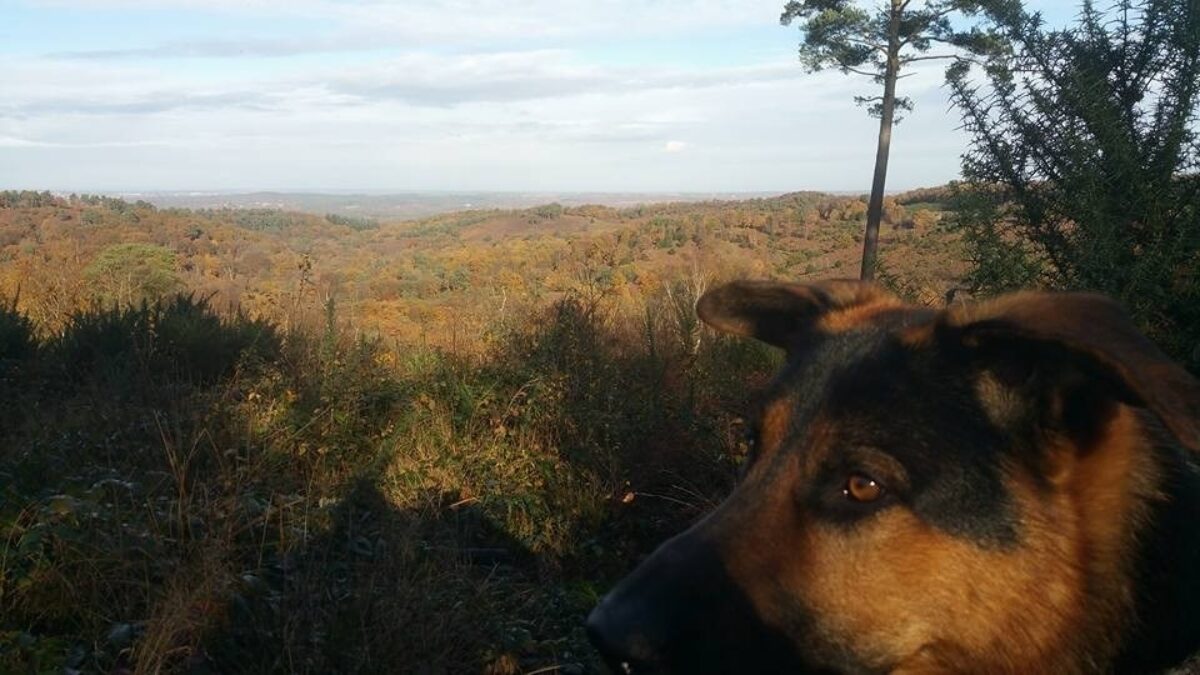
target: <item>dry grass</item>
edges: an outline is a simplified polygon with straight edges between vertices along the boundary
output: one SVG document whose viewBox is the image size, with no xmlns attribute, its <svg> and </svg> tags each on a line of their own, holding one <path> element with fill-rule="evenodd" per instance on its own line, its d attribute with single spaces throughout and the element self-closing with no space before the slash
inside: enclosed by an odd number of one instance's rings
<svg viewBox="0 0 1200 675">
<path fill-rule="evenodd" d="M 98 310 L 77 314 L 60 337 L 30 343 L 0 381 L 11 406 L 0 429 L 0 495 L 0 671 L 21 672 L 64 668 L 84 672 L 378 672 L 453 673 L 590 672 L 598 669 L 582 631 L 582 619 L 605 587 L 638 556 L 720 497 L 734 471 L 733 421 L 747 374 L 768 372 L 772 361 L 757 348 L 698 336 L 687 322 L 646 319 L 680 299 L 663 296 L 654 310 L 622 309 L 603 298 L 570 297 L 542 308 L 532 321 L 495 327 L 488 343 L 461 354 L 432 349 L 394 349 L 343 334 L 332 320 L 323 328 L 282 336 L 270 326 L 216 315 L 201 303 L 178 301 L 156 309 Z"/>
</svg>

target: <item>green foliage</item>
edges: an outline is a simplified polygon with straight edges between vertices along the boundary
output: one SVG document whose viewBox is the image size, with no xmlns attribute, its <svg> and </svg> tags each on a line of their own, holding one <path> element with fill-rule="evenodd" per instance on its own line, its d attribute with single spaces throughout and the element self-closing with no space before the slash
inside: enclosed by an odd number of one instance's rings
<svg viewBox="0 0 1200 675">
<path fill-rule="evenodd" d="M 1047 263 L 1031 242 L 1008 234 L 997 220 L 997 195 L 991 191 L 961 186 L 951 199 L 953 206 L 950 227 L 962 232 L 964 248 L 971 265 L 962 279 L 965 286 L 974 292 L 985 295 L 993 295 L 1043 285 Z"/>
<path fill-rule="evenodd" d="M 529 210 L 538 221 L 550 220 L 561 217 L 564 212 L 564 208 L 561 204 L 555 203 L 548 204 L 537 206 Z"/>
<path fill-rule="evenodd" d="M 254 231 L 284 231 L 298 226 L 308 222 L 309 218 L 302 214 L 279 210 L 262 208 L 227 209 L 200 209 L 195 211 L 196 214 L 211 220 L 230 220 L 239 227 Z"/>
<path fill-rule="evenodd" d="M 1049 32 L 1037 17 L 1012 8 L 991 11 L 991 19 L 1015 48 L 1010 58 L 989 60 L 982 72 L 963 65 L 950 69 L 950 81 L 973 145 L 964 159 L 964 174 L 971 183 L 969 206 L 958 216 L 975 264 L 970 280 L 979 292 L 996 292 L 1035 281 L 1048 287 L 1102 291 L 1121 299 L 1152 337 L 1195 370 L 1200 364 L 1200 236 L 1200 153 L 1195 112 L 1200 99 L 1200 5 L 1176 0 L 1123 1 L 1104 11 L 1085 3 L 1075 26 Z"/>
<path fill-rule="evenodd" d="M 153 338 L 147 342 L 153 351 L 140 357 L 151 369 L 172 370 L 178 379 L 195 384 L 211 384 L 228 375 L 239 366 L 254 366 L 273 359 L 280 349 L 281 340 L 274 327 L 265 321 L 250 319 L 239 313 L 223 318 L 213 311 L 208 302 L 191 296 L 178 295 L 152 307 L 150 325 Z"/>
<path fill-rule="evenodd" d="M 379 223 L 375 219 L 362 217 L 347 216 L 336 214 L 326 214 L 325 219 L 332 224 L 344 226 L 356 230 L 361 231 L 378 229 Z"/>
<path fill-rule="evenodd" d="M 48 191 L 10 190 L 0 191 L 0 208 L 32 208 L 58 206 L 62 204 L 62 200 Z"/>
<path fill-rule="evenodd" d="M 181 284 L 176 268 L 176 253 L 170 249 L 157 245 L 137 243 L 113 244 L 100 252 L 86 269 L 85 274 L 94 285 L 94 292 L 97 298 L 104 302 L 128 306 L 159 299 L 179 289 Z"/>
<path fill-rule="evenodd" d="M 902 70 L 918 60 L 961 59 L 968 51 L 983 55 L 999 52 L 1002 43 L 995 35 L 974 27 L 965 30 L 950 21 L 955 14 L 961 19 L 977 12 L 979 3 L 967 0 L 932 0 L 915 6 L 906 0 L 892 0 L 870 12 L 851 0 L 788 0 L 780 21 L 787 26 L 798 21 L 802 37 L 800 59 L 812 72 L 834 67 L 842 72 L 868 76 L 883 87 L 881 95 L 854 97 L 857 104 L 867 106 L 871 115 L 880 118 L 877 151 L 863 242 L 861 278 L 868 281 L 874 277 L 892 131 L 897 111 L 912 110 L 911 100 L 895 95 Z M 946 49 L 942 54 L 928 54 L 935 44 Z"/>
<path fill-rule="evenodd" d="M 959 0 L 939 0 L 918 5 L 892 0 L 882 8 L 870 10 L 851 0 L 790 0 L 785 6 L 780 20 L 783 25 L 797 24 L 801 33 L 800 60 L 811 73 L 832 67 L 846 74 L 866 75 L 881 83 L 918 59 L 952 58 L 958 53 L 951 48 L 958 47 L 977 52 L 997 49 L 996 37 L 975 28 L 964 30 L 950 22 L 956 13 L 960 18 L 973 15 L 979 3 Z M 866 105 L 873 116 L 881 116 L 884 102 L 880 96 L 855 98 L 860 105 Z M 896 108 L 911 111 L 912 101 L 902 97 L 895 100 Z M 935 44 L 946 48 L 942 54 L 928 55 Z"/>
<path fill-rule="evenodd" d="M 141 200 L 131 204 L 123 199 L 101 195 L 85 194 L 81 195 L 71 194 L 68 201 L 72 206 L 81 205 L 98 207 L 104 210 L 126 215 L 136 210 L 145 210 L 152 211 L 156 208 L 149 203 Z"/>
<path fill-rule="evenodd" d="M 378 342 L 364 338 L 351 339 L 337 333 L 335 329 L 328 329 L 319 337 L 300 332 L 290 335 L 283 353 L 291 367 L 278 371 L 284 377 L 273 381 L 264 393 L 289 400 L 288 405 L 281 409 L 280 423 L 300 440 L 297 461 L 332 474 L 349 475 L 378 459 L 380 434 L 390 434 L 390 418 L 396 415 L 396 405 L 407 400 L 409 390 L 378 365 L 383 346 Z"/>
<path fill-rule="evenodd" d="M 107 309 L 97 306 L 94 310 L 77 312 L 69 318 L 63 331 L 51 339 L 45 346 L 50 363 L 60 369 L 62 381 L 81 382 L 97 379 L 107 379 L 104 374 L 111 373 L 114 378 L 126 380 L 123 391 L 134 389 L 133 374 L 141 371 L 139 357 L 153 348 L 147 343 L 152 340 L 151 309 L 147 304 L 139 307 L 112 307 Z"/>
<path fill-rule="evenodd" d="M 896 196 L 896 202 L 907 207 L 915 209 L 924 208 L 933 208 L 937 210 L 944 210 L 943 206 L 953 198 L 955 182 L 950 184 L 931 188 L 918 188 Z"/>
</svg>

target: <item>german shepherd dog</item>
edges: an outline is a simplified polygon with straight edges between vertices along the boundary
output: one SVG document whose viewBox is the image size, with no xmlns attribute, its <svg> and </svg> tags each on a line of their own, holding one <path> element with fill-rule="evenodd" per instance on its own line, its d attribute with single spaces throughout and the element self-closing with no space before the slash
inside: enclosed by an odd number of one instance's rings
<svg viewBox="0 0 1200 675">
<path fill-rule="evenodd" d="M 938 310 L 909 306 L 872 284 L 841 280 L 808 285 L 740 281 L 710 291 L 698 303 L 699 316 L 716 330 L 760 340 L 787 351 L 786 365 L 761 395 L 753 421 L 753 450 L 737 488 L 713 513 L 660 547 L 603 599 L 588 619 L 589 636 L 617 673 L 1147 673 L 1185 667 L 1200 646 L 1200 413 L 1200 384 L 1138 332 L 1116 302 L 1091 294 L 1024 292 L 975 305 Z"/>
</svg>

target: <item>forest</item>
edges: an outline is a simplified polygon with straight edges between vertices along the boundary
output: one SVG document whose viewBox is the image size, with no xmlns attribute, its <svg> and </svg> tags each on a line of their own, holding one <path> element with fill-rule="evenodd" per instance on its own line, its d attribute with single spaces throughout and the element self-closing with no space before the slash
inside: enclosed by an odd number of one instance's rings
<svg viewBox="0 0 1200 675">
<path fill-rule="evenodd" d="M 603 297 L 627 310 L 665 293 L 671 282 L 686 278 L 728 278 L 740 275 L 809 278 L 857 275 L 854 244 L 861 243 L 864 199 L 805 193 L 741 202 L 655 204 L 621 209 L 599 206 L 563 207 L 554 203 L 523 210 L 457 212 L 415 221 L 382 224 L 370 219 L 256 209 L 204 210 L 155 209 L 152 205 L 84 195 L 60 198 L 38 193 L 2 193 L 0 205 L 0 294 L 19 299 L 23 313 L 43 327 L 54 329 L 75 309 L 92 303 L 133 305 L 174 292 L 187 292 L 222 310 L 235 309 L 285 325 L 320 319 L 328 304 L 359 333 L 391 341 L 443 345 L 446 334 L 478 335 L 504 317 L 573 292 Z M 933 264 L 946 240 L 937 226 L 947 193 L 945 189 L 907 193 L 888 200 L 886 238 L 904 271 L 939 270 L 917 282 L 914 292 L 937 295 L 954 279 L 953 254 L 949 249 Z"/>
</svg>

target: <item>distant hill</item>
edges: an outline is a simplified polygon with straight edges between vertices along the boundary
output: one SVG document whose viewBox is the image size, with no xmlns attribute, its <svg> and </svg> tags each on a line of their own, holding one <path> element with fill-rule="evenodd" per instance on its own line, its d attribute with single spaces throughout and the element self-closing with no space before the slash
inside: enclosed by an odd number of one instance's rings
<svg viewBox="0 0 1200 675">
<path fill-rule="evenodd" d="M 388 220 L 405 220 L 458 211 L 480 209 L 520 209 L 553 202 L 569 206 L 592 204 L 619 207 L 665 202 L 693 202 L 717 199 L 730 200 L 774 196 L 775 193 L 613 193 L 591 192 L 562 193 L 548 192 L 414 192 L 382 193 L 266 192 L 229 193 L 194 192 L 177 192 L 117 193 L 113 195 L 128 200 L 143 200 L 162 208 L 216 209 L 221 208 L 264 208 L 296 211 L 321 215 L 331 213 Z"/>
</svg>

